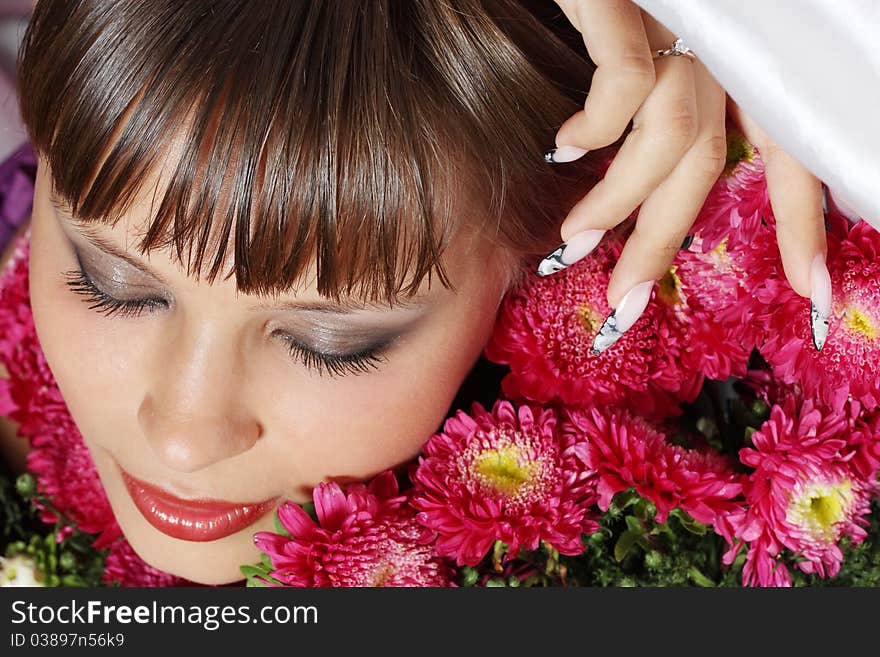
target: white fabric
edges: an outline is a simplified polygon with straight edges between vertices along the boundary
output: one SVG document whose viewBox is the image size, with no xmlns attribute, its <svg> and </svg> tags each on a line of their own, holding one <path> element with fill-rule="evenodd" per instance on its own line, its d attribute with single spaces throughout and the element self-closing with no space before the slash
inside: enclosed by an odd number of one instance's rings
<svg viewBox="0 0 880 657">
<path fill-rule="evenodd" d="M 843 203 L 880 230 L 880 38 L 880 0 L 634 0 L 639 5 L 687 44 L 730 95 L 771 137 L 829 187 L 835 200 Z"/>
</svg>

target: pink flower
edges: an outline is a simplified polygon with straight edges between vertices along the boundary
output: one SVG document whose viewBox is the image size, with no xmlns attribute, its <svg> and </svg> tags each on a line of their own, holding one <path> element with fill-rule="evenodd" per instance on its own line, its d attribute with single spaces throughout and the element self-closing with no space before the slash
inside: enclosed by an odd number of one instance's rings
<svg viewBox="0 0 880 657">
<path fill-rule="evenodd" d="M 588 466 L 598 474 L 599 508 L 604 511 L 608 509 L 615 494 L 633 487 L 639 495 L 651 501 L 657 509 L 655 521 L 665 522 L 670 511 L 678 506 L 698 521 L 714 527 L 719 534 L 728 538 L 731 532 L 726 522 L 727 516 L 741 508 L 742 478 L 723 457 L 712 451 L 689 450 L 669 443 L 663 432 L 649 422 L 623 409 L 602 410 L 594 409 L 569 409 L 567 419 L 585 439 L 583 457 Z"/>
<path fill-rule="evenodd" d="M 702 375 L 684 358 L 691 339 L 687 305 L 677 306 L 681 298 L 674 272 L 656 286 L 643 316 L 611 347 L 596 356 L 591 350 L 596 333 L 611 309 L 607 304 L 606 293 L 610 272 L 622 249 L 621 236 L 609 234 L 590 255 L 565 269 L 544 278 L 531 271 L 506 297 L 485 353 L 486 359 L 510 366 L 510 372 L 502 381 L 503 392 L 511 399 L 582 406 L 615 404 L 630 407 L 642 415 L 659 418 L 679 414 L 678 401 L 695 399 L 702 382 Z"/>
<path fill-rule="evenodd" d="M 51 373 L 36 335 L 30 303 L 28 279 L 29 235 L 28 230 L 17 243 L 13 257 L 7 264 L 0 281 L 0 357 L 10 374 L 8 379 L 0 378 L 0 415 L 7 415 L 19 425 L 17 433 L 29 439 L 31 448 L 27 458 L 28 470 L 36 476 L 39 492 L 49 497 L 53 506 L 83 532 L 98 534 L 92 546 L 98 549 L 109 548 L 103 582 L 125 586 L 166 586 L 187 584 L 186 580 L 154 569 L 139 558 L 123 538 L 88 450 Z M 53 511 L 43 507 L 40 518 L 47 523 L 54 523 L 59 519 Z M 60 540 L 73 533 L 69 525 L 58 531 Z"/>
<path fill-rule="evenodd" d="M 810 330 L 810 301 L 794 292 L 785 277 L 775 241 L 753 250 L 747 257 L 749 294 L 742 297 L 741 308 L 760 328 L 757 346 L 777 377 L 786 383 L 798 383 L 807 397 L 815 397 L 839 412 L 851 396 L 869 410 L 880 406 L 880 234 L 866 222 L 859 222 L 841 239 L 829 232 L 827 263 L 831 277 L 833 293 L 832 312 L 828 336 L 822 351 L 817 351 L 813 345 Z"/>
<path fill-rule="evenodd" d="M 112 545 L 105 561 L 105 569 L 102 579 L 103 584 L 127 587 L 157 587 L 190 586 L 193 584 L 184 579 L 164 572 L 154 568 L 142 560 L 134 551 L 126 540 L 121 539 Z"/>
<path fill-rule="evenodd" d="M 590 509 L 596 501 L 592 472 L 585 467 L 578 454 L 578 437 L 558 426 L 556 411 L 527 405 L 516 407 L 508 400 L 497 400 L 489 413 L 478 403 L 473 403 L 470 415 L 461 410 L 446 420 L 443 430 L 429 440 L 411 477 L 417 490 L 411 504 L 419 511 L 419 521 L 439 534 L 436 547 L 439 554 L 455 558 L 459 565 L 477 565 L 498 540 L 508 544 L 505 560 L 515 557 L 521 549 L 534 551 L 542 540 L 563 554 L 576 555 L 583 552 L 582 534 L 594 532 L 597 526 Z"/>
<path fill-rule="evenodd" d="M 428 586 L 451 586 L 451 572 L 446 563 L 435 554 L 432 544 L 435 533 L 421 526 L 415 519 L 415 513 L 406 505 L 407 495 L 399 495 L 393 472 L 387 471 L 377 476 L 368 486 L 359 483 L 350 485 L 345 493 L 337 483 L 321 483 L 314 489 L 313 496 L 318 522 L 314 521 L 299 505 L 287 502 L 278 509 L 278 517 L 290 537 L 268 532 L 258 532 L 255 536 L 256 545 L 270 557 L 274 569 L 269 575 L 288 586 L 303 587 Z"/>
<path fill-rule="evenodd" d="M 30 304 L 28 280 L 29 233 L 17 243 L 13 258 L 7 265 L 0 288 L 0 358 L 9 372 L 9 379 L 0 378 L 0 414 L 6 415 L 19 424 L 18 434 L 29 439 L 31 446 L 27 459 L 28 469 L 36 476 L 40 492 L 50 497 L 55 508 L 77 524 L 78 528 L 84 532 L 101 534 L 94 543 L 97 548 L 107 547 L 121 534 L 87 448 L 68 410 L 43 354 L 35 331 Z M 53 523 L 58 519 L 53 512 L 45 508 L 40 515 L 45 522 Z"/>
<path fill-rule="evenodd" d="M 725 555 L 725 562 L 730 564 L 743 543 L 749 545 L 742 576 L 746 585 L 783 586 L 791 584 L 790 575 L 782 559 L 784 549 L 802 559 L 795 565 L 804 572 L 833 577 L 839 570 L 843 556 L 837 543 L 845 535 L 857 544 L 864 539 L 870 500 L 877 491 L 876 474 L 869 480 L 860 478 L 850 465 L 852 452 L 847 452 L 847 418 L 841 413 L 820 410 L 809 398 L 801 403 L 792 395 L 781 405 L 772 406 L 770 418 L 751 437 L 754 447 L 740 450 L 741 462 L 753 469 L 745 489 L 748 508 L 730 517 L 735 536 L 740 542 Z"/>
<path fill-rule="evenodd" d="M 841 452 L 841 458 L 849 463 L 858 477 L 870 481 L 875 477 L 880 469 L 880 408 L 866 409 L 856 399 L 848 399 L 840 412 L 843 416 L 846 428 L 844 434 L 846 443 Z M 776 405 L 783 406 L 790 405 L 795 408 L 801 408 L 805 398 L 803 391 L 797 383 L 788 384 L 773 376 L 771 372 L 763 370 L 749 370 L 742 382 L 752 389 L 757 396 L 770 406 Z M 831 413 L 831 408 L 813 399 L 814 406 L 825 414 Z"/>
<path fill-rule="evenodd" d="M 709 379 L 724 380 L 732 376 L 744 376 L 755 340 L 747 316 L 741 312 L 740 298 L 747 293 L 743 282 L 747 275 L 740 261 L 740 251 L 727 249 L 728 238 L 724 238 L 712 250 L 704 251 L 704 241 L 697 235 L 688 249 L 680 251 L 672 268 L 660 282 L 660 298 L 675 311 L 681 324 L 682 342 L 687 345 L 681 358 L 686 368 L 698 371 Z"/>
<path fill-rule="evenodd" d="M 727 130 L 727 163 L 724 171 L 710 192 L 691 230 L 702 238 L 702 248 L 706 251 L 714 250 L 726 237 L 732 244 L 751 243 L 762 225 L 775 226 L 764 174 L 764 166 L 759 151 L 747 141 L 741 132 L 728 121 Z"/>
</svg>

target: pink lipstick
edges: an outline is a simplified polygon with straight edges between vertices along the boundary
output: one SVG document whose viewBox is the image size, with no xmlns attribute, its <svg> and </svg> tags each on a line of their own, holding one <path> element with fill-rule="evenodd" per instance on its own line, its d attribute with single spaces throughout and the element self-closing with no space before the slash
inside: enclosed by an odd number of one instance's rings
<svg viewBox="0 0 880 657">
<path fill-rule="evenodd" d="M 138 510 L 152 526 L 169 536 L 184 540 L 201 542 L 215 540 L 232 534 L 252 524 L 273 508 L 277 498 L 255 503 L 236 503 L 208 498 L 190 499 L 178 498 L 167 491 L 137 479 L 120 468 L 123 480 Z"/>
</svg>

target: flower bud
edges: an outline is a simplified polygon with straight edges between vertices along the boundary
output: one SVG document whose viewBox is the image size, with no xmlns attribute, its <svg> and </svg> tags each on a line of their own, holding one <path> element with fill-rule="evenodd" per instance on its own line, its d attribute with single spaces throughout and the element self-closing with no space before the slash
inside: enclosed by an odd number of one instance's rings
<svg viewBox="0 0 880 657">
<path fill-rule="evenodd" d="M 68 551 L 64 551 L 61 555 L 59 560 L 59 564 L 62 570 L 69 572 L 73 571 L 77 567 L 77 562 L 76 558 L 72 553 Z"/>
<path fill-rule="evenodd" d="M 28 473 L 24 473 L 18 477 L 15 484 L 16 490 L 24 499 L 30 499 L 36 493 L 36 480 L 32 474 Z"/>
</svg>

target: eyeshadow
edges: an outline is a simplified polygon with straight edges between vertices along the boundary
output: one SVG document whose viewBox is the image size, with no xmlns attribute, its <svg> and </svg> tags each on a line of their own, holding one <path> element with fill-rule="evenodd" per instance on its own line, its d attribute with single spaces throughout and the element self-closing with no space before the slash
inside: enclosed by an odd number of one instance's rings
<svg viewBox="0 0 880 657">
<path fill-rule="evenodd" d="M 280 301 L 262 300 L 248 307 L 252 311 L 268 311 L 306 313 L 315 313 L 342 316 L 371 312 L 394 313 L 413 312 L 423 310 L 436 299 L 437 294 L 430 290 L 421 294 L 410 297 L 395 299 L 393 305 L 358 301 L 352 299 L 311 301 L 307 300 L 284 300 Z M 79 222 L 62 209 L 56 206 L 56 216 L 71 242 L 75 244 L 76 239 L 69 237 L 74 234 L 86 241 L 90 246 L 112 258 L 120 260 L 169 288 L 171 287 L 162 276 L 140 260 L 124 251 L 108 240 L 93 226 Z"/>
</svg>

